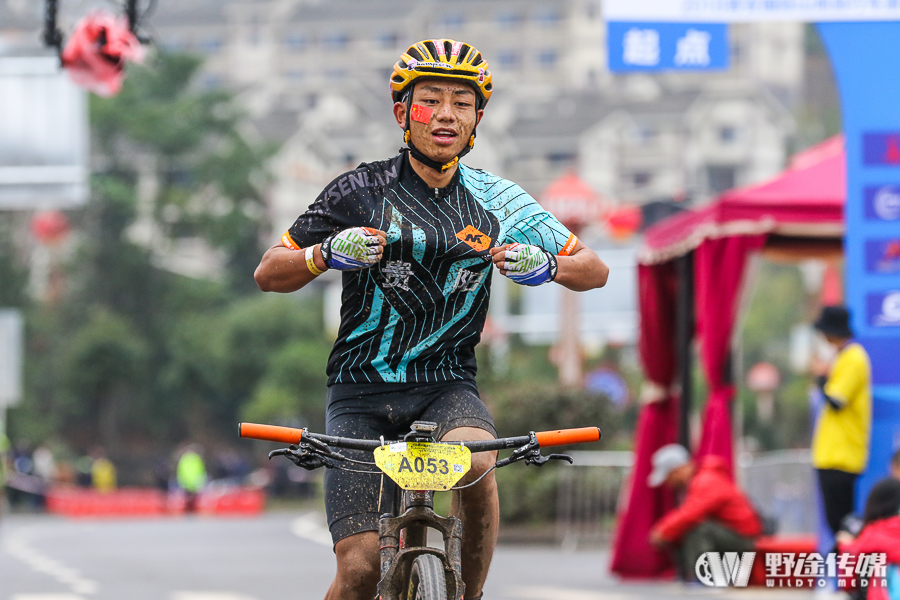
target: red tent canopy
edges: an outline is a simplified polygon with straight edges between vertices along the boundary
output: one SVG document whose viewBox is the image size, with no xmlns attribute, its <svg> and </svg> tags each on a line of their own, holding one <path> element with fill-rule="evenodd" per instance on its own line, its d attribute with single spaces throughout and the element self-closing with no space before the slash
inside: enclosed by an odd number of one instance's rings
<svg viewBox="0 0 900 600">
<path fill-rule="evenodd" d="M 795 156 L 790 168 L 773 179 L 759 184 L 727 191 L 711 204 L 703 208 L 677 214 L 648 229 L 639 259 L 642 264 L 653 264 L 666 261 L 696 248 L 705 240 L 738 235 L 774 234 L 807 237 L 839 237 L 844 231 L 843 213 L 846 191 L 846 170 L 842 136 L 836 136 Z"/>
<path fill-rule="evenodd" d="M 699 356 L 709 391 L 698 447 L 694 449 L 695 459 L 714 454 L 732 464 L 731 404 L 735 391 L 731 376 L 730 349 L 746 264 L 750 256 L 764 248 L 789 251 L 794 258 L 801 254 L 822 256 L 821 250 L 837 248 L 844 230 L 843 209 L 846 191 L 845 157 L 842 138 L 835 137 L 796 156 L 788 170 L 770 181 L 726 192 L 713 203 L 701 209 L 679 213 L 649 228 L 640 254 L 638 271 L 640 326 L 639 349 L 646 377 L 643 406 L 636 431 L 635 458 L 627 504 L 619 519 L 611 569 L 625 577 L 659 577 L 670 568 L 669 556 L 649 546 L 649 529 L 674 505 L 670 490 L 648 487 L 652 455 L 657 449 L 679 439 L 678 421 L 685 422 L 681 393 L 690 383 L 690 339 L 699 338 Z"/>
</svg>

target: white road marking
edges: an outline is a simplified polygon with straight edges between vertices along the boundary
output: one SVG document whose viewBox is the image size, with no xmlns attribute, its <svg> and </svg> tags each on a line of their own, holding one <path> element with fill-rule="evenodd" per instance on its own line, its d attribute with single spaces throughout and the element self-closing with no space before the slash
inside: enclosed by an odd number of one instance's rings
<svg viewBox="0 0 900 600">
<path fill-rule="evenodd" d="M 812 600 L 813 594 L 807 590 L 779 590 L 773 591 L 769 588 L 754 587 L 743 589 L 730 588 L 726 589 L 720 588 L 686 587 L 676 583 L 665 590 L 666 598 L 670 594 L 674 596 L 716 598 L 722 600 Z M 584 590 L 565 588 L 533 586 L 516 586 L 503 589 L 502 597 L 526 600 L 633 600 L 647 595 L 647 591 L 639 588 L 632 594 L 617 592 Z"/>
<path fill-rule="evenodd" d="M 54 594 L 17 594 L 12 596 L 11 600 L 85 600 L 82 596 L 71 594 Z"/>
<path fill-rule="evenodd" d="M 173 593 L 170 597 L 171 600 L 256 600 L 255 598 L 241 594 L 226 592 L 202 591 L 179 591 Z"/>
<path fill-rule="evenodd" d="M 291 521 L 290 526 L 291 532 L 298 537 L 331 548 L 333 544 L 331 535 L 327 528 L 321 521 L 320 513 L 315 512 L 311 512 L 298 517 Z"/>
<path fill-rule="evenodd" d="M 59 561 L 44 554 L 29 545 L 33 541 L 40 536 L 34 528 L 24 528 L 12 533 L 5 541 L 3 547 L 9 554 L 25 563 L 35 571 L 49 576 L 61 583 L 70 587 L 75 594 L 87 595 L 96 594 L 100 588 L 97 582 L 85 577 L 76 569 L 65 565 Z M 55 595 L 45 595 L 47 600 L 81 600 L 79 596 Z M 35 600 L 30 596 L 26 596 L 24 600 Z M 45 596 L 38 595 L 40 600 Z"/>
<path fill-rule="evenodd" d="M 519 598 L 530 600 L 633 600 L 633 596 L 623 594 L 566 588 L 556 588 L 536 586 L 517 586 L 504 589 L 504 596 Z"/>
</svg>

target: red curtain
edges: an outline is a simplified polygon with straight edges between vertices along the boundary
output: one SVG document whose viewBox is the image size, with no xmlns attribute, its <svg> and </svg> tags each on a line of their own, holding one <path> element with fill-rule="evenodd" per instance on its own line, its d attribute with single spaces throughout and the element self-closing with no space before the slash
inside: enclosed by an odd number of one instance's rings
<svg viewBox="0 0 900 600">
<path fill-rule="evenodd" d="M 671 571 L 671 562 L 667 554 L 653 548 L 649 543 L 649 532 L 654 523 L 675 506 L 672 492 L 663 488 L 649 488 L 646 482 L 651 470 L 651 457 L 657 449 L 676 440 L 678 423 L 678 400 L 670 392 L 676 370 L 675 341 L 676 298 L 678 282 L 674 261 L 661 265 L 638 265 L 639 306 L 641 320 L 639 350 L 647 379 L 655 390 L 656 397 L 642 408 L 636 431 L 635 455 L 628 495 L 620 499 L 620 510 L 610 570 L 623 577 L 638 578 L 658 577 Z"/>
<path fill-rule="evenodd" d="M 708 455 L 724 457 L 733 471 L 733 451 L 731 405 L 734 395 L 731 367 L 731 341 L 738 310 L 741 288 L 749 255 L 761 249 L 765 241 L 765 235 L 752 236 L 740 236 L 706 240 L 695 250 L 695 295 L 696 333 L 700 341 L 700 358 L 709 389 L 699 447 L 695 455 L 698 459 Z"/>
</svg>

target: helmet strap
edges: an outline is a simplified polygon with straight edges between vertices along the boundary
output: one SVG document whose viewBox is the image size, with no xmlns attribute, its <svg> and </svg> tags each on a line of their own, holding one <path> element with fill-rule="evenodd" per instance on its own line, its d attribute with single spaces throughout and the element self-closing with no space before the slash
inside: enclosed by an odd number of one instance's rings
<svg viewBox="0 0 900 600">
<path fill-rule="evenodd" d="M 411 140 L 410 119 L 414 86 L 409 89 L 406 95 L 406 110 L 404 134 L 404 141 L 409 149 L 410 155 L 423 164 L 441 173 L 443 173 L 457 164 L 462 157 L 469 153 L 474 146 L 477 126 L 473 130 L 468 143 L 463 148 L 452 160 L 446 163 L 442 163 L 434 160 L 422 153 L 419 149 L 415 147 Z"/>
</svg>

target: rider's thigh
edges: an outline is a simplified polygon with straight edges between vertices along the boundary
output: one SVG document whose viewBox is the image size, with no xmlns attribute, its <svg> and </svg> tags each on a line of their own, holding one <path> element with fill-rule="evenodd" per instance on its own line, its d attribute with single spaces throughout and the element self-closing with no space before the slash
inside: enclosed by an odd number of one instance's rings
<svg viewBox="0 0 900 600">
<path fill-rule="evenodd" d="M 472 454 L 471 461 L 471 469 L 462 480 L 461 483 L 468 483 L 475 480 L 482 475 L 493 466 L 497 459 L 497 452 L 479 452 Z M 451 430 L 442 437 L 440 441 L 461 441 L 490 440 L 495 439 L 495 436 L 483 429 L 472 427 L 460 427 Z"/>
<path fill-rule="evenodd" d="M 377 532 L 367 531 L 357 534 L 351 535 L 337 542 L 334 547 L 337 560 L 337 576 L 342 585 L 354 588 L 376 585 L 380 575 L 379 541 Z"/>
</svg>

